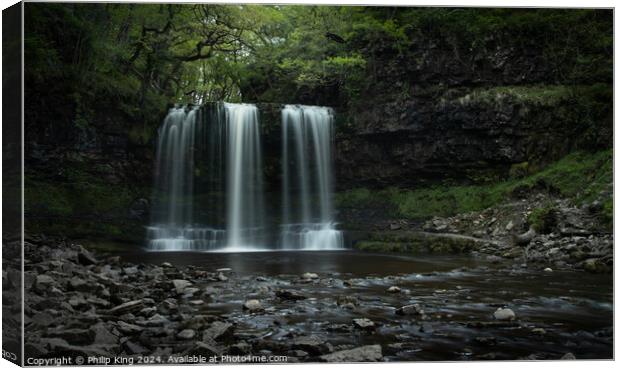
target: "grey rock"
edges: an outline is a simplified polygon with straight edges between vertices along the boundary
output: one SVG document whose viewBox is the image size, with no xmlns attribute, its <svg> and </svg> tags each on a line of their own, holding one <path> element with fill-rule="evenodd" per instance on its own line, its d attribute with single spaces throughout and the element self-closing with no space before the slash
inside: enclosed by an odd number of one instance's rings
<svg viewBox="0 0 620 368">
<path fill-rule="evenodd" d="M 351 304 L 355 306 L 359 305 L 359 299 L 356 297 L 348 295 L 339 295 L 337 299 L 337 304 L 342 306 L 343 305 Z"/>
<path fill-rule="evenodd" d="M 302 279 L 311 280 L 317 279 L 319 278 L 318 274 L 314 273 L 307 272 L 302 275 Z"/>
<path fill-rule="evenodd" d="M 219 349 L 212 345 L 202 342 L 198 342 L 191 348 L 192 349 L 188 352 L 193 355 L 198 355 L 208 357 L 221 355 L 221 353 Z"/>
<path fill-rule="evenodd" d="M 79 263 L 86 266 L 91 265 L 97 264 L 98 262 L 96 258 L 88 251 L 82 248 L 79 252 L 78 251 L 77 258 Z"/>
<path fill-rule="evenodd" d="M 79 346 L 70 344 L 66 341 L 62 339 L 58 338 L 54 338 L 48 339 L 43 337 L 39 342 L 52 351 L 56 354 L 76 355 L 83 356 L 99 356 L 110 357 L 114 355 L 110 353 L 105 349 L 102 346 L 94 345 Z"/>
<path fill-rule="evenodd" d="M 282 299 L 289 300 L 293 300 L 293 301 L 306 299 L 306 297 L 302 295 L 295 291 L 289 290 L 279 290 L 275 292 L 276 296 Z"/>
<path fill-rule="evenodd" d="M 508 308 L 498 308 L 493 314 L 494 318 L 499 321 L 511 321 L 515 319 L 516 317 L 515 312 Z"/>
<path fill-rule="evenodd" d="M 299 349 L 303 350 L 307 352 L 311 355 L 319 355 L 328 352 L 329 348 L 324 344 L 324 340 L 318 336 L 314 335 L 310 336 L 305 336 L 299 337 L 293 340 L 291 347 L 294 349 Z"/>
<path fill-rule="evenodd" d="M 109 310 L 110 315 L 111 314 L 122 315 L 128 313 L 130 313 L 141 310 L 144 306 L 144 304 L 143 300 L 134 300 L 119 305 Z"/>
<path fill-rule="evenodd" d="M 36 277 L 35 286 L 38 288 L 45 288 L 54 284 L 55 284 L 55 282 L 53 278 L 47 275 L 39 275 Z"/>
<path fill-rule="evenodd" d="M 399 315 L 406 315 L 421 316 L 425 314 L 423 307 L 419 304 L 412 304 L 410 305 L 406 305 L 397 309 L 396 309 L 395 313 Z"/>
<path fill-rule="evenodd" d="M 322 355 L 318 358 L 322 361 L 327 362 L 377 362 L 382 360 L 383 357 L 381 345 L 368 345 L 348 350 L 338 351 L 330 354 Z"/>
<path fill-rule="evenodd" d="M 375 323 L 369 319 L 365 318 L 358 318 L 353 320 L 353 324 L 358 328 L 365 330 L 374 330 L 376 327 Z"/>
<path fill-rule="evenodd" d="M 228 353 L 232 355 L 246 355 L 251 353 L 251 345 L 243 341 L 236 344 L 231 345 L 228 349 Z"/>
<path fill-rule="evenodd" d="M 61 325 L 58 329 L 52 330 L 48 330 L 47 335 L 49 337 L 58 338 L 64 340 L 70 344 L 79 345 L 88 345 L 94 343 L 95 334 L 94 330 L 73 328 L 69 329 Z"/>
<path fill-rule="evenodd" d="M 117 326 L 118 330 L 124 334 L 129 335 L 136 334 L 141 332 L 145 329 L 144 328 L 139 326 L 122 321 L 118 321 L 120 322 L 117 322 Z"/>
<path fill-rule="evenodd" d="M 95 344 L 108 345 L 118 345 L 119 340 L 118 337 L 110 332 L 104 323 L 99 323 L 89 328 L 95 333 L 94 342 Z"/>
<path fill-rule="evenodd" d="M 170 320 L 163 316 L 159 314 L 155 314 L 147 320 L 145 320 L 147 321 L 140 323 L 146 325 L 144 326 L 155 327 L 159 327 L 164 326 L 170 324 Z"/>
<path fill-rule="evenodd" d="M 172 281 L 173 286 L 178 294 L 182 294 L 184 290 L 192 284 L 190 281 L 178 279 L 176 279 Z"/>
<path fill-rule="evenodd" d="M 127 341 L 122 344 L 122 346 L 127 353 L 131 355 L 144 355 L 149 353 L 149 350 L 138 344 L 131 341 Z"/>
<path fill-rule="evenodd" d="M 233 325 L 225 322 L 215 321 L 210 326 L 210 327 L 203 332 L 203 340 L 221 341 L 231 337 L 233 333 L 234 329 Z"/>
<path fill-rule="evenodd" d="M 401 291 L 401 289 L 397 286 L 392 286 L 388 288 L 387 292 L 390 293 L 400 293 Z"/>
<path fill-rule="evenodd" d="M 246 301 L 243 305 L 243 309 L 244 309 L 250 312 L 257 312 L 265 310 L 259 300 L 253 299 L 250 300 Z"/>
<path fill-rule="evenodd" d="M 576 359 L 575 355 L 570 352 L 569 352 L 565 354 L 559 359 L 564 360 L 574 360 Z"/>
<path fill-rule="evenodd" d="M 177 334 L 177 336 L 178 338 L 184 340 L 189 340 L 193 339 L 196 335 L 196 332 L 192 329 L 185 329 L 181 331 Z"/>
<path fill-rule="evenodd" d="M 70 289 L 75 291 L 86 292 L 94 291 L 94 287 L 82 279 L 78 277 L 72 277 L 70 281 L 69 282 Z"/>
<path fill-rule="evenodd" d="M 524 246 L 530 243 L 532 239 L 536 236 L 536 231 L 532 228 L 531 227 L 528 231 L 522 234 L 516 235 L 513 239 L 515 244 L 520 246 Z"/>
</svg>

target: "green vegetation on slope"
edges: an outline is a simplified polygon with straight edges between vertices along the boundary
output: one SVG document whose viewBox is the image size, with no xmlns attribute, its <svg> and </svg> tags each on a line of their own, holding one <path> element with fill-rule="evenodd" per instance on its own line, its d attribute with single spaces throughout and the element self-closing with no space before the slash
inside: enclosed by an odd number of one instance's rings
<svg viewBox="0 0 620 368">
<path fill-rule="evenodd" d="M 339 206 L 345 207 L 363 207 L 381 202 L 389 204 L 398 211 L 394 215 L 405 218 L 420 219 L 435 216 L 450 216 L 455 214 L 481 210 L 498 204 L 520 192 L 535 189 L 545 190 L 565 197 L 572 198 L 576 204 L 588 203 L 596 199 L 602 191 L 608 188 L 613 181 L 613 155 L 611 149 L 595 153 L 575 152 L 552 164 L 541 171 L 525 177 L 509 179 L 495 184 L 473 186 L 439 186 L 414 190 L 403 190 L 392 188 L 376 192 L 365 188 L 361 188 L 337 194 L 336 199 Z M 603 202 L 604 213 L 611 218 L 612 204 L 610 199 Z"/>
<path fill-rule="evenodd" d="M 88 168 L 80 164 L 67 165 L 61 177 L 51 178 L 45 178 L 30 174 L 25 175 L 24 206 L 27 220 L 26 227 L 29 232 L 43 232 L 51 235 L 68 236 L 73 238 L 86 237 L 95 237 L 109 239 L 141 239 L 143 234 L 135 231 L 136 227 L 140 227 L 139 221 L 133 221 L 129 219 L 129 210 L 133 201 L 137 198 L 149 197 L 151 191 L 147 188 L 134 188 L 130 190 L 126 185 L 109 183 L 103 178 L 89 174 Z"/>
</svg>

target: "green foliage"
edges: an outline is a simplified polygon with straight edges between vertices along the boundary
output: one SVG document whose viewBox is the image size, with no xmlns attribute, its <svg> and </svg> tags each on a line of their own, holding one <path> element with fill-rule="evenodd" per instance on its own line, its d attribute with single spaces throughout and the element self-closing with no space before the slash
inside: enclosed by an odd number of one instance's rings
<svg viewBox="0 0 620 368">
<path fill-rule="evenodd" d="M 550 204 L 543 205 L 545 206 L 537 208 L 532 211 L 528 217 L 528 223 L 539 233 L 550 233 L 557 224 L 556 210 L 554 206 Z"/>
<path fill-rule="evenodd" d="M 610 197 L 603 202 L 602 215 L 602 219 L 604 224 L 613 231 L 613 217 L 614 213 L 613 208 L 613 197 Z"/>
<path fill-rule="evenodd" d="M 417 219 L 439 216 L 450 216 L 455 214 L 481 210 L 501 203 L 510 197 L 515 190 L 550 190 L 554 193 L 571 199 L 577 204 L 589 203 L 596 199 L 613 184 L 613 155 L 611 149 L 597 153 L 579 152 L 572 153 L 534 174 L 520 178 L 512 178 L 505 181 L 484 185 L 458 186 L 439 186 L 414 190 L 403 190 L 392 188 L 376 192 L 365 188 L 356 189 L 342 193 L 337 193 L 336 197 L 337 203 L 353 207 L 363 207 L 376 204 L 378 200 L 394 206 L 398 209 L 397 215 L 404 218 Z M 611 213 L 610 206 L 606 213 Z"/>
<path fill-rule="evenodd" d="M 392 234 L 376 233 L 371 234 L 368 240 L 359 241 L 354 244 L 354 248 L 359 250 L 385 253 L 392 252 L 418 254 L 459 254 L 466 253 L 478 247 L 478 244 L 469 239 L 431 235 L 418 232 L 409 232 L 396 235 Z"/>
<path fill-rule="evenodd" d="M 526 177 L 529 173 L 529 163 L 527 161 L 520 163 L 511 165 L 509 173 L 510 178 L 521 178 Z"/>
</svg>

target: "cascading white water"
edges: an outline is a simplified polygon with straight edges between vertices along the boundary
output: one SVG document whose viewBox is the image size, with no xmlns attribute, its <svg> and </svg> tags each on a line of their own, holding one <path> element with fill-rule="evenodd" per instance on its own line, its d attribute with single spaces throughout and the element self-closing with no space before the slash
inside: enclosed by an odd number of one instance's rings
<svg viewBox="0 0 620 368">
<path fill-rule="evenodd" d="M 149 239 L 149 248 L 156 250 L 172 250 L 191 249 L 196 247 L 195 241 L 199 240 L 192 236 L 195 232 L 192 228 L 193 218 L 193 205 L 192 201 L 193 187 L 194 153 L 196 126 L 200 114 L 198 109 L 172 108 L 159 129 L 156 157 L 155 170 L 155 180 L 153 200 L 153 216 L 154 224 L 147 229 L 147 235 Z"/>
<path fill-rule="evenodd" d="M 159 131 L 156 156 L 152 224 L 147 229 L 148 246 L 150 250 L 163 251 L 208 250 L 257 250 L 263 248 L 265 235 L 264 225 L 260 135 L 257 109 L 254 105 L 225 103 L 212 106 L 209 111 L 199 108 L 172 108 Z M 205 190 L 210 196 L 206 208 L 194 208 L 195 194 L 194 189 Z M 205 188 L 195 188 L 196 176 L 201 176 Z"/>
<path fill-rule="evenodd" d="M 228 208 L 227 225 L 227 248 L 242 250 L 261 248 L 260 237 L 264 230 L 263 225 L 264 217 L 261 150 L 258 117 L 258 111 L 256 106 L 247 104 L 227 104 L 225 106 L 228 130 L 227 183 Z"/>
<path fill-rule="evenodd" d="M 342 233 L 335 229 L 332 201 L 332 177 L 333 115 L 329 108 L 313 106 L 286 105 L 282 112 L 282 186 L 283 226 L 281 224 L 280 247 L 287 249 L 317 250 L 338 249 L 343 247 Z"/>
</svg>

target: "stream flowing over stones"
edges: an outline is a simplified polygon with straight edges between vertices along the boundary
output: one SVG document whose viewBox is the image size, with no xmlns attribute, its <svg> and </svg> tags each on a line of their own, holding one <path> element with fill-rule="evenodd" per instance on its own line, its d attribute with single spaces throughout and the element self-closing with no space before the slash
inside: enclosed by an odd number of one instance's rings
<svg viewBox="0 0 620 368">
<path fill-rule="evenodd" d="M 314 250 L 339 249 L 343 247 L 342 233 L 335 228 L 332 199 L 333 185 L 333 112 L 327 107 L 287 105 L 282 109 L 282 221 L 277 230 L 268 224 L 264 201 L 263 169 L 259 112 L 255 105 L 245 104 L 220 103 L 210 107 L 175 107 L 170 110 L 159 131 L 155 166 L 152 223 L 147 229 L 148 249 L 154 251 L 207 251 L 211 250 L 244 251 L 276 249 Z M 208 209 L 196 204 L 195 193 L 202 193 L 209 196 Z"/>
</svg>

